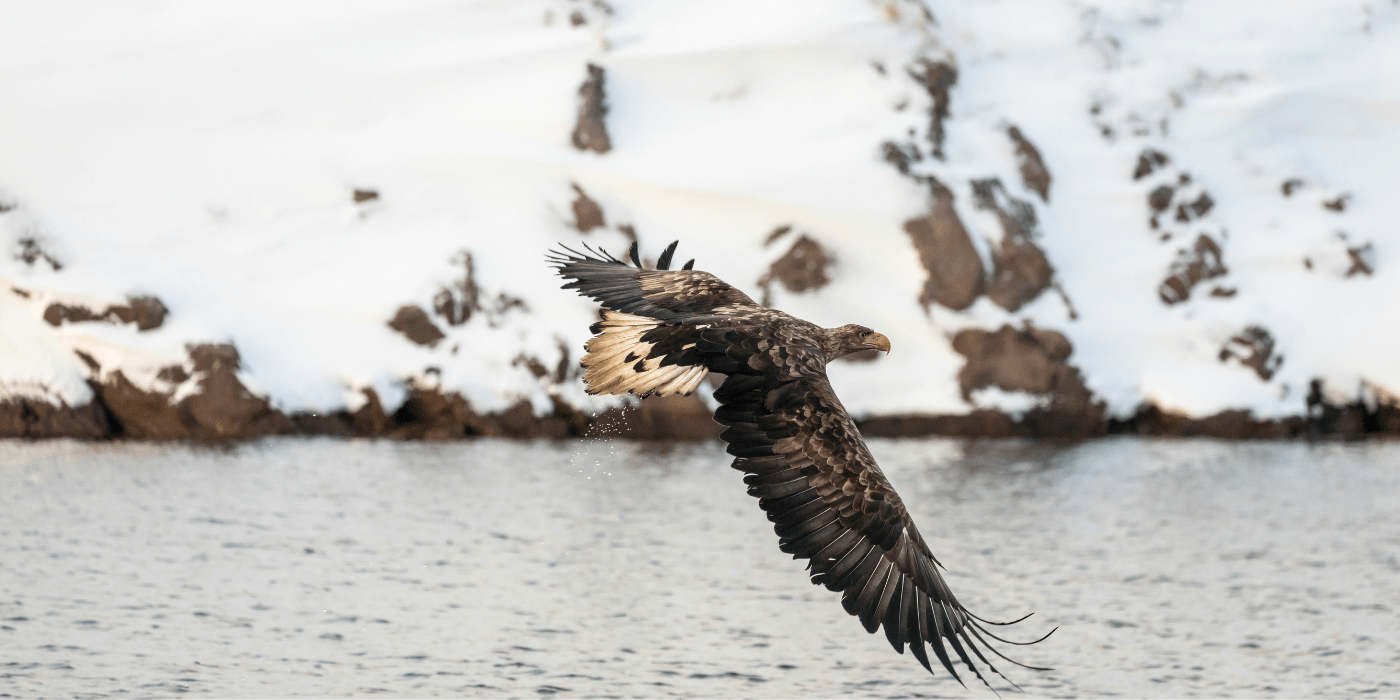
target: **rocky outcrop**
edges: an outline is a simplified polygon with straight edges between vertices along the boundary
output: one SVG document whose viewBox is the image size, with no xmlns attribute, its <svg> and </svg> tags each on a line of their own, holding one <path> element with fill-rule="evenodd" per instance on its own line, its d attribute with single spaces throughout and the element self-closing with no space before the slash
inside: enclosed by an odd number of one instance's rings
<svg viewBox="0 0 1400 700">
<path fill-rule="evenodd" d="M 230 344 L 204 344 L 187 346 L 192 373 L 178 366 L 161 371 L 163 375 L 174 381 L 168 391 L 142 389 L 133 384 L 120 369 L 92 383 L 100 404 L 112 418 L 111 436 L 147 440 L 193 439 L 203 441 L 219 441 L 269 435 L 295 434 L 298 430 L 289 418 L 273 408 L 268 400 L 249 391 L 236 376 L 241 366 L 238 351 Z M 186 397 L 174 402 L 177 389 L 188 382 L 193 382 Z"/>
<path fill-rule="evenodd" d="M 1224 261 L 1221 246 L 1208 234 L 1201 234 L 1191 248 L 1178 250 L 1177 260 L 1172 263 L 1166 278 L 1160 285 L 1158 291 L 1159 297 L 1164 304 L 1171 305 L 1185 302 L 1190 298 L 1192 291 L 1200 282 L 1224 276 L 1229 271 Z"/>
<path fill-rule="evenodd" d="M 992 250 L 993 266 L 992 276 L 986 287 L 986 294 L 991 301 L 1009 312 L 1014 312 L 1037 297 L 1051 285 L 1054 271 L 1045 254 L 1033 241 L 1037 223 L 1034 208 L 1030 203 L 1009 196 L 998 179 L 972 181 L 975 204 L 978 208 L 996 213 L 1003 232 L 1001 244 Z"/>
<path fill-rule="evenodd" d="M 1157 170 L 1169 164 L 1171 159 L 1165 154 L 1154 149 L 1149 148 L 1144 150 L 1139 156 L 1133 172 L 1133 180 L 1139 180 L 1149 176 Z"/>
<path fill-rule="evenodd" d="M 944 122 L 949 115 L 950 103 L 949 91 L 958 79 L 958 70 L 951 63 L 921 59 L 907 71 L 915 82 L 922 86 L 930 97 L 929 120 L 926 136 L 931 148 L 932 155 L 940 160 L 944 157 L 943 146 L 945 139 Z"/>
<path fill-rule="evenodd" d="M 1008 126 L 1007 132 L 1014 145 L 1018 168 L 1025 186 L 1038 194 L 1044 202 L 1048 203 L 1052 178 L 1042 159 L 1040 152 L 1024 135 L 1017 126 Z"/>
<path fill-rule="evenodd" d="M 581 233 L 586 233 L 594 229 L 606 226 L 606 220 L 601 206 L 594 200 L 576 183 L 570 183 L 577 196 L 571 203 L 571 207 L 574 218 L 574 227 Z M 633 237 L 635 241 L 635 231 Z"/>
<path fill-rule="evenodd" d="M 415 344 L 432 347 L 447 336 L 435 325 L 421 307 L 412 304 L 401 306 L 387 324 L 391 328 Z"/>
<path fill-rule="evenodd" d="M 44 321 L 56 327 L 66 323 L 91 322 L 103 322 L 117 324 L 136 324 L 138 331 L 148 331 L 161 327 L 169 311 L 158 298 L 151 296 L 128 297 L 128 304 L 113 304 L 106 306 L 100 313 L 85 306 L 75 304 L 71 305 L 57 302 L 48 305 L 43 314 Z"/>
<path fill-rule="evenodd" d="M 1036 328 L 1027 322 L 1021 330 L 1005 324 L 995 332 L 978 329 L 965 329 L 953 338 L 953 349 L 967 359 L 958 377 L 963 399 L 971 402 L 973 391 L 994 386 L 1008 392 L 1022 392 L 1043 397 L 1046 402 L 1028 411 L 1019 422 L 1031 437 L 1086 437 L 1104 432 L 1104 404 L 1096 401 L 1085 385 L 1078 369 L 1067 363 L 1073 349 L 1067 338 L 1058 332 Z"/>
<path fill-rule="evenodd" d="M 1229 340 L 1221 349 L 1218 355 L 1221 362 L 1226 362 L 1232 359 L 1237 360 L 1241 365 L 1254 371 L 1262 381 L 1269 381 L 1281 366 L 1284 360 L 1283 354 L 1276 353 L 1275 340 L 1267 330 L 1259 326 L 1249 326 Z"/>
<path fill-rule="evenodd" d="M 609 108 L 606 100 L 605 79 L 605 72 L 602 67 L 589 63 L 587 67 L 588 76 L 578 91 L 580 104 L 576 124 L 571 136 L 571 143 L 577 150 L 590 150 L 600 154 L 608 153 L 611 149 L 611 141 L 606 128 L 605 120 Z"/>
<path fill-rule="evenodd" d="M 63 263 L 41 243 L 39 239 L 32 236 L 18 238 L 16 250 L 13 255 L 14 259 L 22 262 L 31 267 L 41 261 L 47 263 L 53 271 L 57 272 L 63 269 Z"/>
<path fill-rule="evenodd" d="M 985 268 L 954 206 L 954 194 L 936 179 L 929 178 L 929 212 L 926 216 L 905 221 L 903 228 L 909 237 L 928 276 L 921 292 L 919 301 L 926 309 L 935 302 L 952 310 L 963 310 L 970 306 L 984 289 Z"/>
<path fill-rule="evenodd" d="M 111 425 L 100 403 L 95 402 L 75 407 L 64 404 L 55 405 L 41 399 L 21 398 L 0 402 L 0 438 L 63 438 L 96 439 L 107 437 L 111 430 Z"/>
<path fill-rule="evenodd" d="M 830 283 L 828 271 L 835 263 L 835 257 L 816 241 L 807 235 L 802 233 L 793 243 L 787 252 L 771 264 L 763 276 L 758 280 L 758 284 L 763 290 L 762 304 L 766 306 L 771 305 L 771 288 L 773 283 L 777 282 L 790 292 L 798 294 L 818 290 Z"/>
</svg>

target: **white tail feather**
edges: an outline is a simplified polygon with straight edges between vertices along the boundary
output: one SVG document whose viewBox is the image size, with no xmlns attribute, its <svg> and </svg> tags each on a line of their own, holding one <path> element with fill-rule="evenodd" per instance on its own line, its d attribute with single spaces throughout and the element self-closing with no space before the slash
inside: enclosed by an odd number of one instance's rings
<svg viewBox="0 0 1400 700">
<path fill-rule="evenodd" d="M 605 311 L 603 320 L 599 324 L 600 332 L 584 345 L 587 352 L 581 362 L 585 370 L 583 378 L 590 394 L 615 394 L 632 393 L 643 396 L 652 395 L 690 394 L 709 372 L 702 366 L 671 365 L 661 366 L 664 356 L 647 358 L 655 344 L 641 341 L 642 336 L 663 323 L 655 319 L 609 311 Z M 642 371 L 637 371 L 636 366 L 640 358 L 644 358 Z"/>
</svg>

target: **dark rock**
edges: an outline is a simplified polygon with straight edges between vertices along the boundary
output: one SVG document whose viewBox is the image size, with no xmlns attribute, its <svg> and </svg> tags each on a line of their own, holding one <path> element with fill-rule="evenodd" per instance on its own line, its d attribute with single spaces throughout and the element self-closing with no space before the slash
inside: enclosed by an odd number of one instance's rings
<svg viewBox="0 0 1400 700">
<path fill-rule="evenodd" d="M 1268 382 L 1284 361 L 1283 354 L 1275 354 L 1275 341 L 1267 330 L 1259 326 L 1248 326 L 1239 334 L 1231 338 L 1219 352 L 1219 360 L 1224 363 L 1232 358 L 1236 359 L 1244 366 L 1254 370 L 1261 380 Z"/>
<path fill-rule="evenodd" d="M 1179 204 L 1177 208 L 1175 217 L 1176 221 L 1184 223 L 1203 217 L 1213 208 L 1214 201 L 1207 192 L 1203 192 L 1192 202 Z"/>
<path fill-rule="evenodd" d="M 1153 190 L 1148 197 L 1148 203 L 1151 210 L 1154 214 L 1160 213 L 1164 211 L 1170 206 L 1175 190 L 1171 185 L 1161 185 Z"/>
<path fill-rule="evenodd" d="M 763 243 L 764 247 L 770 246 L 775 242 L 788 234 L 792 231 L 792 225 L 783 225 L 776 228 L 768 234 Z"/>
<path fill-rule="evenodd" d="M 953 310 L 963 310 L 970 306 L 984 289 L 985 267 L 955 209 L 953 192 L 934 179 L 930 178 L 930 212 L 927 216 L 906 221 L 903 227 L 919 256 L 920 262 L 928 274 L 918 301 L 927 309 L 934 302 Z"/>
<path fill-rule="evenodd" d="M 95 374 L 100 372 L 101 367 L 99 362 L 89 354 L 80 350 L 74 350 L 74 354 L 87 366 L 91 373 Z"/>
<path fill-rule="evenodd" d="M 1223 252 L 1213 238 L 1206 234 L 1201 234 L 1189 251 L 1184 249 L 1178 252 L 1178 259 L 1172 263 L 1167 277 L 1159 287 L 1159 296 L 1165 304 L 1171 305 L 1187 301 L 1196 285 L 1205 280 L 1217 278 L 1228 274 L 1228 269 L 1223 260 Z"/>
<path fill-rule="evenodd" d="M 933 156 L 943 160 L 943 146 L 945 138 L 944 123 L 949 113 L 950 101 L 949 90 L 957 81 L 958 71 L 952 64 L 921 59 L 916 65 L 908 70 L 909 75 L 926 90 L 933 102 L 929 110 L 930 121 L 927 134 Z"/>
<path fill-rule="evenodd" d="M 772 263 L 767 271 L 757 282 L 764 291 L 762 303 L 766 306 L 771 303 L 771 286 L 774 281 L 781 283 L 788 291 L 795 293 L 803 293 L 820 289 L 829 283 L 828 270 L 835 262 L 835 258 L 818 243 L 803 233 L 784 255 Z"/>
<path fill-rule="evenodd" d="M 1108 433 L 1182 437 L 1203 437 L 1229 439 L 1280 439 L 1302 437 L 1307 431 L 1306 421 L 1297 417 L 1274 420 L 1256 419 L 1248 410 L 1228 410 L 1209 416 L 1197 419 L 1178 413 L 1164 410 L 1152 403 L 1144 403 L 1129 419 L 1112 421 Z"/>
<path fill-rule="evenodd" d="M 556 415 L 536 416 L 530 403 L 522 398 L 496 418 L 503 434 L 508 437 L 517 438 L 562 438 L 570 436 L 570 429 L 568 421 Z"/>
<path fill-rule="evenodd" d="M 239 354 L 234 346 L 227 344 L 204 344 L 187 346 L 187 350 L 194 363 L 198 392 L 181 400 L 178 405 L 194 438 L 207 441 L 216 440 L 244 439 L 257 436 L 295 434 L 295 427 L 287 416 L 272 408 L 269 401 L 250 392 L 236 376 L 240 363 Z"/>
<path fill-rule="evenodd" d="M 1350 199 L 1350 194 L 1342 194 L 1335 198 L 1324 202 L 1323 205 L 1325 209 L 1340 213 L 1345 211 Z"/>
<path fill-rule="evenodd" d="M 1375 254 L 1372 243 L 1368 242 L 1362 245 L 1347 247 L 1347 253 L 1352 264 L 1344 276 L 1351 277 L 1360 274 L 1370 276 L 1374 273 Z"/>
<path fill-rule="evenodd" d="M 429 318 L 427 314 L 422 308 L 415 305 L 406 305 L 399 308 L 394 317 L 388 322 L 388 326 L 403 335 L 414 343 L 425 346 L 434 346 L 446 336 Z"/>
<path fill-rule="evenodd" d="M 1006 391 L 1019 391 L 1035 394 L 1048 394 L 1057 384 L 1056 376 L 1072 353 L 1072 347 L 1067 338 L 1058 332 L 1030 327 L 1018 330 L 1009 325 L 1003 325 L 996 333 L 978 329 L 966 329 L 956 334 L 952 342 L 952 348 L 967 360 L 958 377 L 963 400 L 970 402 L 972 391 L 994 386 Z"/>
<path fill-rule="evenodd" d="M 452 261 L 463 266 L 463 274 L 461 278 L 453 281 L 449 286 L 444 286 L 434 297 L 433 306 L 435 312 L 452 326 L 459 326 L 470 320 L 474 312 L 482 310 L 480 301 L 481 293 L 474 279 L 474 266 L 472 254 L 468 251 L 462 250 Z M 432 333 L 428 333 L 420 337 L 428 338 Z"/>
<path fill-rule="evenodd" d="M 393 416 L 394 427 L 390 433 L 391 437 L 417 439 L 448 439 L 464 437 L 469 434 L 467 425 L 481 421 L 464 397 L 454 392 L 446 394 L 435 388 L 413 387 L 404 402 Z M 498 430 L 479 434 L 499 434 Z"/>
<path fill-rule="evenodd" d="M 1056 331 L 1035 328 L 1028 323 L 1020 331 L 1006 324 L 996 332 L 974 329 L 961 330 L 953 339 L 953 349 L 968 360 L 959 374 L 960 387 L 964 400 L 970 401 L 972 392 L 986 387 L 996 387 L 1006 391 L 1018 391 L 1046 396 L 1049 400 L 1047 405 L 1030 410 L 1021 418 L 1021 433 L 1033 437 L 1086 437 L 1103 433 L 1107 426 L 1102 402 L 1096 402 L 1084 383 L 1079 370 L 1066 363 L 1073 350 L 1067 338 Z"/>
<path fill-rule="evenodd" d="M 126 324 L 135 323 L 139 331 L 146 331 L 160 327 L 168 314 L 168 310 L 158 298 L 147 296 L 129 298 L 127 305 L 109 305 L 100 313 L 82 305 L 69 305 L 55 302 L 46 307 L 43 316 L 44 320 L 51 325 L 58 326 L 65 322 L 102 322 Z"/>
<path fill-rule="evenodd" d="M 599 66 L 589 63 L 587 67 L 588 76 L 579 89 L 580 103 L 576 125 L 571 136 L 571 142 L 576 149 L 593 151 L 602 154 L 608 153 L 611 149 L 611 141 L 606 129 L 605 119 L 608 111 L 605 87 L 605 70 Z"/>
<path fill-rule="evenodd" d="M 595 200 L 591 199 L 577 183 L 570 183 L 577 195 L 571 206 L 575 219 L 574 225 L 580 233 L 585 233 L 595 228 L 605 227 L 606 222 L 602 208 Z"/>
<path fill-rule="evenodd" d="M 138 331 L 145 331 L 159 328 L 169 313 L 167 308 L 158 298 L 151 296 L 142 296 L 140 297 L 130 297 L 128 301 L 133 313 L 133 319 L 137 325 Z M 123 319 L 124 323 L 130 322 Z"/>
<path fill-rule="evenodd" d="M 181 384 L 191 377 L 182 365 L 170 365 L 160 369 L 157 374 L 157 378 L 173 384 Z"/>
<path fill-rule="evenodd" d="M 365 404 L 348 415 L 350 426 L 355 435 L 362 437 L 378 437 L 384 435 L 392 425 L 392 420 L 386 413 L 375 391 L 370 388 L 365 388 L 360 391 L 366 399 Z"/>
<path fill-rule="evenodd" d="M 1284 197 L 1290 197 L 1297 190 L 1304 186 L 1304 180 L 1293 178 L 1283 182 L 1281 186 L 1281 191 Z"/>
<path fill-rule="evenodd" d="M 51 253 L 46 250 L 35 237 L 23 237 L 18 240 L 18 249 L 13 257 L 31 267 L 37 262 L 42 261 L 48 263 L 53 271 L 60 271 L 64 265 Z"/>
<path fill-rule="evenodd" d="M 1051 184 L 1051 176 L 1046 167 L 1038 150 L 1022 133 L 1015 125 L 1008 127 L 1008 135 L 1015 145 L 1018 165 L 1025 186 L 1038 194 L 1048 204 Z"/>
<path fill-rule="evenodd" d="M 27 428 L 24 418 L 24 407 L 21 400 L 12 399 L 0 402 L 0 438 L 22 438 L 26 436 Z"/>
<path fill-rule="evenodd" d="M 56 405 L 40 398 L 13 398 L 0 402 L 0 438 L 25 438 L 38 439 L 57 438 L 102 439 L 110 436 L 112 427 L 100 403 L 95 401 L 75 407 L 62 403 Z"/>
<path fill-rule="evenodd" d="M 1169 157 L 1165 154 L 1150 148 L 1144 150 L 1140 155 L 1133 173 L 1133 180 L 1139 180 L 1151 174 L 1159 168 L 1168 164 L 1170 161 Z"/>
<path fill-rule="evenodd" d="M 356 203 L 362 203 L 379 199 L 380 195 L 376 190 L 366 189 L 355 189 L 352 193 L 352 200 Z"/>
<path fill-rule="evenodd" d="M 911 168 L 913 163 L 922 161 L 922 155 L 916 144 L 906 143 L 884 142 L 882 146 L 883 156 L 886 161 L 895 166 L 902 175 L 913 176 Z"/>
<path fill-rule="evenodd" d="M 94 386 L 102 402 L 111 413 L 118 427 L 117 433 L 123 437 L 141 440 L 176 440 L 191 437 L 191 431 L 186 424 L 187 418 L 182 411 L 170 403 L 171 395 L 165 393 L 145 391 L 133 385 L 120 370 L 115 370 Z"/>
<path fill-rule="evenodd" d="M 976 207 L 996 213 L 1003 230 L 1003 236 L 999 249 L 992 250 L 993 270 L 991 278 L 986 287 L 986 294 L 990 300 L 1010 312 L 1014 312 L 1037 297 L 1050 286 L 1054 271 L 1045 254 L 1032 240 L 1037 224 L 1033 206 L 1027 202 L 1010 197 L 998 179 L 972 181 Z"/>
</svg>

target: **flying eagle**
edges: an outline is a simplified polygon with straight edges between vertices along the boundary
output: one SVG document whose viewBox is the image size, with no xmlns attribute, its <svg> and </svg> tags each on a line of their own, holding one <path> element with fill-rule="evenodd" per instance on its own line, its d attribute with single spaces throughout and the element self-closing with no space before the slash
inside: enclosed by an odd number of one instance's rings
<svg viewBox="0 0 1400 700">
<path fill-rule="evenodd" d="M 734 464 L 776 530 L 781 551 L 807 560 L 812 582 L 842 593 L 842 606 L 872 633 L 882 626 L 891 645 L 902 655 L 906 644 L 924 667 L 932 672 L 925 644 L 961 684 L 947 647 L 990 689 L 972 656 L 1000 675 L 979 646 L 1012 663 L 1025 666 L 999 653 L 986 638 L 1019 645 L 992 634 L 984 625 L 1004 625 L 975 616 L 959 603 L 938 571 L 940 567 L 895 490 L 878 467 L 855 424 L 835 394 L 824 369 L 830 361 L 847 354 L 868 349 L 890 351 L 889 338 L 859 324 L 827 329 L 759 304 L 740 291 L 707 272 L 693 270 L 694 259 L 678 270 L 669 270 L 676 243 L 666 248 L 653 269 L 643 269 L 635 241 L 629 255 L 634 266 L 585 245 L 590 255 L 565 248 L 546 257 L 571 288 L 603 305 L 581 362 L 589 394 L 689 395 L 711 371 L 726 377 L 714 394 L 720 405 L 715 414 Z"/>
</svg>

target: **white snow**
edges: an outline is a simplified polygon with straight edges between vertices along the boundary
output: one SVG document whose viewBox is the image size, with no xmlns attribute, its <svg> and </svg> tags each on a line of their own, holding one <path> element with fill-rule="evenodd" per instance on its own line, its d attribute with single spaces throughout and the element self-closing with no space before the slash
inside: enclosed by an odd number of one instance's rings
<svg viewBox="0 0 1400 700">
<path fill-rule="evenodd" d="M 372 387 L 393 407 L 411 378 L 463 392 L 478 409 L 499 409 L 524 396 L 546 411 L 551 390 L 588 409 L 613 401 L 586 397 L 577 382 L 548 387 L 514 359 L 525 353 L 552 368 L 562 339 L 576 358 L 594 313 L 588 302 L 562 290 L 541 257 L 557 241 L 626 248 L 616 224 L 635 225 L 647 256 L 680 238 L 678 255 L 759 297 L 756 281 L 792 239 L 764 248 L 765 235 L 782 224 L 814 237 L 837 256 L 831 285 L 801 296 L 774 287 L 775 306 L 828 327 L 856 321 L 890 335 L 895 351 L 876 363 L 838 363 L 830 371 L 845 404 L 856 413 L 965 412 L 949 337 L 961 328 L 1031 323 L 1066 334 L 1090 388 L 1123 415 L 1145 400 L 1198 415 L 1243 407 L 1265 416 L 1299 413 L 1313 377 L 1349 398 L 1367 385 L 1400 391 L 1394 320 L 1400 316 L 1394 197 L 1400 176 L 1400 9 L 1394 1 L 1010 0 L 935 3 L 931 26 L 914 3 L 855 0 L 660 3 L 529 0 L 462 2 L 15 3 L 0 30 L 0 203 L 16 207 L 0 216 L 0 397 L 23 395 L 76 404 L 90 399 L 79 348 L 141 386 L 156 387 L 155 368 L 183 360 L 186 343 L 234 342 L 248 383 L 284 410 L 333 410 L 359 401 L 359 387 Z M 881 160 L 880 143 L 926 130 L 929 97 L 904 72 L 921 55 L 957 63 L 944 160 L 920 164 L 955 191 L 959 213 L 985 256 L 1001 234 L 994 218 L 973 208 L 970 180 L 994 177 L 1037 208 L 1039 239 L 1079 317 L 1052 291 L 1011 315 L 983 298 L 963 313 L 916 303 L 925 276 L 901 223 L 926 211 L 923 189 Z M 484 297 L 517 296 L 529 306 L 452 327 L 433 317 L 448 337 L 431 349 L 414 345 L 385 325 L 404 303 L 431 309 L 433 295 L 461 274 L 453 257 L 470 250 Z M 172 312 L 161 329 L 42 322 L 42 300 L 86 296 L 99 306 L 143 293 L 158 296 Z M 1229 275 L 1200 284 L 1186 303 L 1166 307 L 1156 293 L 1173 259 L 1203 231 L 1220 241 Z M 606 68 L 612 153 L 598 156 L 568 143 L 588 62 Z M 1216 205 L 1203 220 L 1149 229 L 1147 192 L 1184 172 Z M 1252 324 L 1269 330 L 1285 360 L 1269 382 L 1217 353 L 1230 338 Z M 1053 178 L 1048 205 L 1022 186 L 1006 126 L 1012 123 L 1038 147 Z M 571 227 L 572 182 L 603 205 L 610 228 L 581 235 Z M 1133 181 L 1136 156 L 1150 146 L 1171 156 L 1169 168 Z M 1372 245 L 1375 274 L 1348 277 L 1347 246 Z M 20 238 L 35 238 L 63 267 L 17 260 Z M 1023 411 L 1030 398 L 984 390 L 973 401 Z M 352 190 L 375 189 L 379 199 L 356 205 Z M 1285 199 L 1279 185 L 1294 177 L 1305 184 Z M 1231 299 L 1208 296 L 1214 285 L 1238 289 Z M 1342 213 L 1321 204 L 1348 194 Z"/>
</svg>

